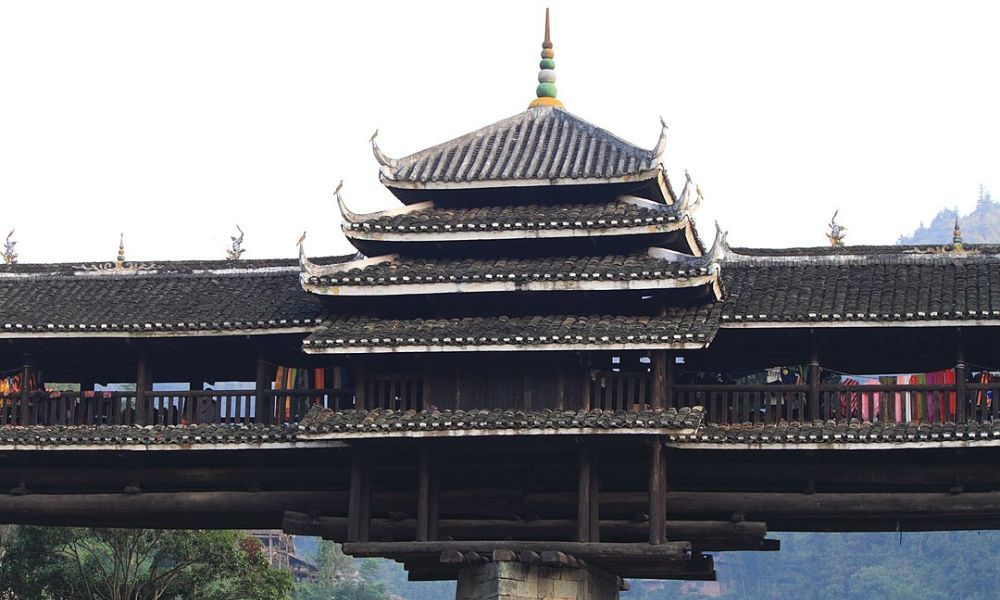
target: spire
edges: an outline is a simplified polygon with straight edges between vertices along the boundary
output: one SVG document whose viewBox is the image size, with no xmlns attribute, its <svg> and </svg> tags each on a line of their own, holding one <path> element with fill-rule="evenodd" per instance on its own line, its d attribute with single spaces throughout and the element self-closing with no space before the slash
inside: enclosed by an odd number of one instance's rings
<svg viewBox="0 0 1000 600">
<path fill-rule="evenodd" d="M 116 259 L 116 261 L 120 266 L 126 262 L 125 256 L 125 252 L 123 238 L 124 233 L 120 233 L 120 242 Z"/>
<path fill-rule="evenodd" d="M 959 220 L 957 214 L 956 215 L 954 228 L 953 235 L 953 243 L 951 249 L 954 252 L 960 253 L 964 251 L 963 243 L 962 234 L 960 227 Z"/>
<path fill-rule="evenodd" d="M 548 106 L 564 108 L 563 104 L 556 98 L 557 94 L 554 56 L 553 45 L 551 41 L 549 8 L 546 8 L 545 27 L 545 33 L 541 55 L 542 59 L 539 64 L 540 70 L 538 76 L 539 84 L 536 89 L 536 99 L 529 104 L 529 108 Z"/>
</svg>

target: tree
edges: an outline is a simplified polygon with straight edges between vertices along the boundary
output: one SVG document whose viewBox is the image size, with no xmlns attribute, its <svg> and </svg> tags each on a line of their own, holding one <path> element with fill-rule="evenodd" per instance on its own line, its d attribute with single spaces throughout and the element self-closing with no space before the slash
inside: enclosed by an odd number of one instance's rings
<svg viewBox="0 0 1000 600">
<path fill-rule="evenodd" d="M 388 600 L 390 596 L 382 582 L 377 581 L 379 575 L 378 562 L 374 560 L 356 561 L 343 553 L 336 543 L 324 540 L 318 545 L 316 562 L 319 573 L 316 581 L 300 583 L 294 596 L 295 600 Z"/>
<path fill-rule="evenodd" d="M 5 552 L 0 563 L 0 590 L 8 590 L 21 599 L 67 598 L 93 600 L 172 600 L 180 598 L 197 598 L 207 600 L 263 600 L 288 598 L 292 587 L 291 574 L 269 566 L 258 541 L 236 531 L 141 530 L 19 527 L 4 543 Z"/>
</svg>

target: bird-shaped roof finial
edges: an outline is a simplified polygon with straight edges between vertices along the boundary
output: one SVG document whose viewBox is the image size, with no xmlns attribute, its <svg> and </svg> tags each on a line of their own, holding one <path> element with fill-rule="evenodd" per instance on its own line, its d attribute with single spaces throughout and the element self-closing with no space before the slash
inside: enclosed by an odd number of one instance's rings
<svg viewBox="0 0 1000 600">
<path fill-rule="evenodd" d="M 563 104 L 556 98 L 557 94 L 554 55 L 550 32 L 550 11 L 546 7 L 545 32 L 541 55 L 542 59 L 539 64 L 540 70 L 538 76 L 539 83 L 536 89 L 537 98 L 529 104 L 529 108 L 542 107 L 546 106 L 560 108 L 564 108 Z"/>
</svg>

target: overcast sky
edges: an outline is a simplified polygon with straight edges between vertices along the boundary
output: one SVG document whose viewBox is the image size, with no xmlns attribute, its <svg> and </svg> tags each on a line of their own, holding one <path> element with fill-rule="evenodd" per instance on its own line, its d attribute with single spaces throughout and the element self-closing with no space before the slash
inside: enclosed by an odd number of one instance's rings
<svg viewBox="0 0 1000 600">
<path fill-rule="evenodd" d="M 347 201 L 356 212 L 398 206 L 379 182 L 367 138 L 379 127 L 381 148 L 392 156 L 406 155 L 522 111 L 534 96 L 545 5 L 551 5 L 559 94 L 569 111 L 648 149 L 657 142 L 660 114 L 671 125 L 665 164 L 678 187 L 686 167 L 700 184 L 707 200 L 697 217 L 707 239 L 714 218 L 729 230 L 732 245 L 825 245 L 826 222 L 837 207 L 851 243 L 891 243 L 945 206 L 972 209 L 981 183 L 1000 185 L 1000 116 L 997 55 L 998 9 L 991 2 L 569 2 L 149 2 L 0 2 L 0 231 L 16 228 L 22 262 L 111 260 L 123 231 L 130 260 L 222 258 L 236 222 L 246 231 L 246 257 L 295 256 L 295 240 L 308 229 L 310 255 L 347 252 L 332 191 L 342 178 Z"/>
</svg>

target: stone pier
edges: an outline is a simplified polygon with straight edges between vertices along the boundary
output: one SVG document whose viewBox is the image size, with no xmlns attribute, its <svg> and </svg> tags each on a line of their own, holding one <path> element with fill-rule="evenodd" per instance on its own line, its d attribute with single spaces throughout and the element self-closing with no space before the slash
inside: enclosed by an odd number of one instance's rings
<svg viewBox="0 0 1000 600">
<path fill-rule="evenodd" d="M 589 568 L 557 568 L 528 564 L 516 561 L 495 561 L 463 568 L 459 573 L 456 595 L 457 600 L 618 600 L 621 579 Z"/>
</svg>

